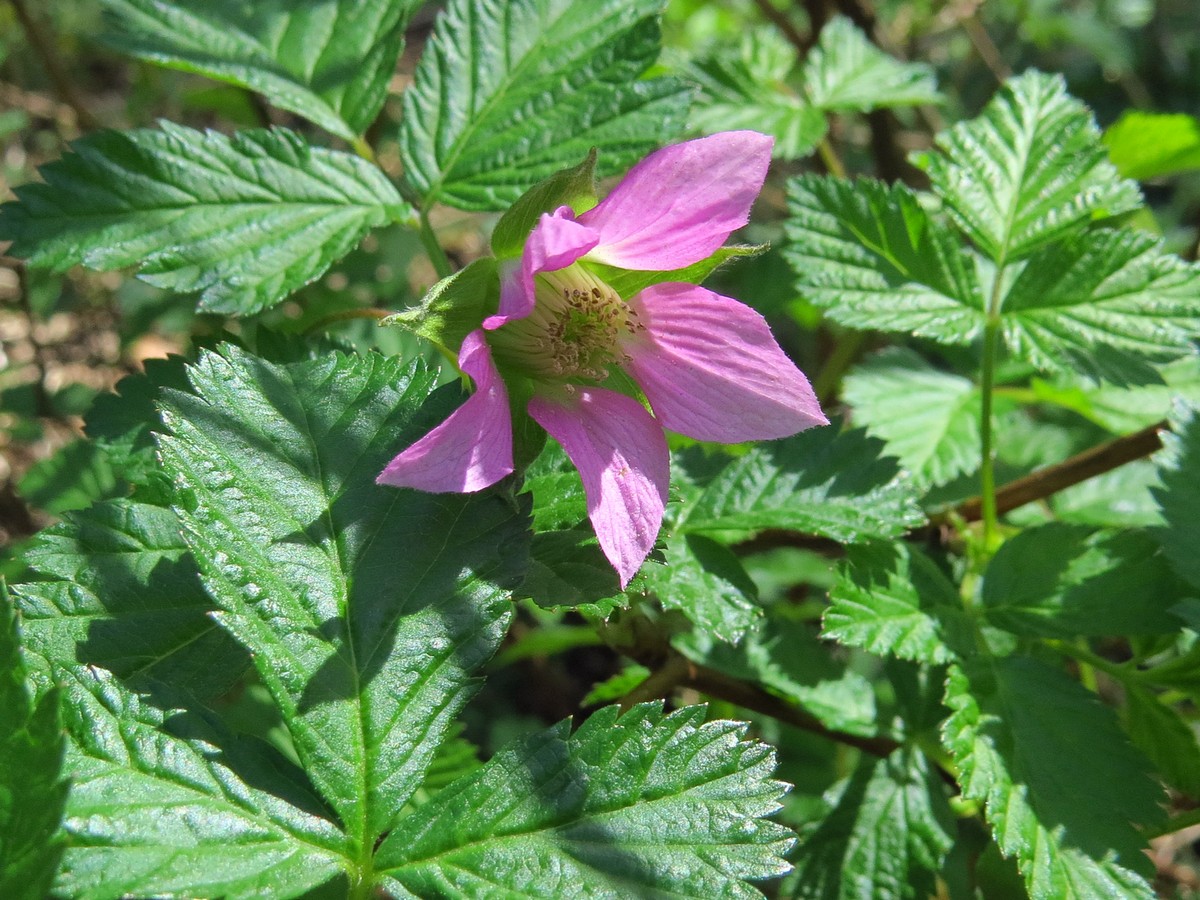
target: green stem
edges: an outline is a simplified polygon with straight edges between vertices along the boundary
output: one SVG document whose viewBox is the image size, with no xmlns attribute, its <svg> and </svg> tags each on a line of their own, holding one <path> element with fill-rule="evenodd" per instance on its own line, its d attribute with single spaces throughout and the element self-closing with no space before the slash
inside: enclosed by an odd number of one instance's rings
<svg viewBox="0 0 1200 900">
<path fill-rule="evenodd" d="M 1132 682 L 1138 680 L 1138 674 L 1136 670 L 1110 661 L 1098 655 L 1086 648 L 1061 640 L 1047 640 L 1046 644 L 1057 652 L 1093 669 L 1103 671 L 1115 679 L 1124 683 Z"/>
<path fill-rule="evenodd" d="M 368 161 L 374 163 L 376 162 L 376 156 L 373 149 L 363 136 L 356 136 L 351 141 L 351 145 L 356 154 Z"/>
<path fill-rule="evenodd" d="M 449 277 L 454 271 L 453 266 L 437 238 L 432 228 L 425 210 L 421 210 L 419 217 L 419 233 L 427 254 L 437 273 L 439 279 Z"/>
<path fill-rule="evenodd" d="M 837 154 L 827 136 L 817 144 L 817 151 L 829 174 L 839 178 L 847 178 L 847 170 Z"/>
<path fill-rule="evenodd" d="M 995 474 L 995 456 L 993 430 L 993 409 L 995 370 L 1000 330 L 998 317 L 989 316 L 984 332 L 981 371 L 981 467 L 980 471 L 981 487 L 981 508 L 983 528 L 983 552 L 990 557 L 998 527 Z"/>
<path fill-rule="evenodd" d="M 838 336 L 832 352 L 813 382 L 813 389 L 822 404 L 828 403 L 834 399 L 843 375 L 865 346 L 870 335 L 866 332 L 846 332 Z"/>
</svg>

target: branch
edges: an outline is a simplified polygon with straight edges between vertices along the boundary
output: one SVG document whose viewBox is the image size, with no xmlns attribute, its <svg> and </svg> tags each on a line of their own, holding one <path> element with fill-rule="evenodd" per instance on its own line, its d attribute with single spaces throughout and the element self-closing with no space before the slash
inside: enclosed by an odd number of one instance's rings
<svg viewBox="0 0 1200 900">
<path fill-rule="evenodd" d="M 1163 421 L 1136 432 L 1091 448 L 1060 463 L 1035 471 L 1000 488 L 996 494 L 997 513 L 1002 514 L 1034 501 L 1048 497 L 1059 491 L 1148 455 L 1162 447 L 1159 431 L 1169 428 L 1168 422 Z M 953 512 L 966 521 L 980 520 L 982 507 L 981 498 L 976 497 L 966 501 Z M 947 513 L 933 518 L 932 524 L 937 524 L 951 518 Z"/>
</svg>

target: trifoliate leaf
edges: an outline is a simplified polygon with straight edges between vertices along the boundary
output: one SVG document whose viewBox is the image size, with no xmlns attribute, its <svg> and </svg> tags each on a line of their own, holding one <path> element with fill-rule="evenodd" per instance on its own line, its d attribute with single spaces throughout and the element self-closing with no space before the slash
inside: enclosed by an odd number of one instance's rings
<svg viewBox="0 0 1200 900">
<path fill-rule="evenodd" d="M 603 3 L 580 0 L 451 0 L 439 20 L 405 98 L 400 140 L 406 175 L 429 206 L 439 201 L 463 209 L 502 210 L 539 181 L 585 157 L 593 146 L 600 151 L 599 177 L 620 171 L 682 128 L 690 92 L 682 82 L 671 78 L 639 79 L 659 55 L 661 0 L 621 0 Z"/>
<path fill-rule="evenodd" d="M 1096 697 L 1060 671 L 1035 660 L 1016 656 L 977 662 L 968 670 L 951 667 L 945 702 L 954 711 L 943 729 L 943 740 L 958 767 L 964 797 L 985 802 L 985 814 L 1002 853 L 1017 859 L 1032 898 L 1115 897 L 1151 900 L 1156 895 L 1139 874 L 1153 871 L 1143 852 L 1145 842 L 1135 826 L 1161 821 L 1161 790 L 1148 776 L 1145 758 L 1128 744 L 1113 715 Z"/>
<path fill-rule="evenodd" d="M 0 761 L 0 883 L 0 896 L 14 900 L 42 900 L 49 895 L 65 842 L 59 829 L 68 787 L 62 775 L 64 744 L 59 707 L 60 693 L 56 687 L 46 692 L 34 703 L 26 683 L 27 670 L 22 658 L 14 609 L 0 582 Z"/>
<path fill-rule="evenodd" d="M 13 588 L 25 621 L 26 641 L 39 655 L 61 663 L 79 662 L 103 667 L 128 680 L 149 678 L 182 686 L 197 697 L 210 698 L 228 689 L 246 670 L 250 663 L 245 651 L 208 616 L 215 606 L 203 589 L 195 562 L 181 536 L 179 520 L 170 509 L 117 499 L 68 515 L 66 521 L 41 532 L 27 550 L 27 562 L 43 579 Z"/>
<path fill-rule="evenodd" d="M 1196 588 L 1200 588 L 1200 555 L 1195 551 L 1200 544 L 1200 418 L 1192 406 L 1180 406 L 1173 417 L 1171 430 L 1160 435 L 1165 449 L 1155 457 L 1161 480 L 1161 487 L 1152 490 L 1167 526 L 1156 530 L 1155 535 L 1176 572 Z"/>
<path fill-rule="evenodd" d="M 615 706 L 598 710 L 571 735 L 567 721 L 497 754 L 480 771 L 450 787 L 403 821 L 379 849 L 376 870 L 416 896 L 648 896 L 753 898 L 761 895 L 744 881 L 772 877 L 788 869 L 782 855 L 792 843 L 789 830 L 764 818 L 778 808 L 783 786 L 768 779 L 774 767 L 773 751 L 761 743 L 740 740 L 745 725 L 728 721 L 704 722 L 704 707 L 688 707 L 664 716 L 657 704 L 641 704 L 618 718 Z"/>
<path fill-rule="evenodd" d="M 1130 356 L 1136 361 L 1164 362 L 1194 353 L 1193 343 L 1200 334 L 1200 265 L 1191 264 L 1163 251 L 1160 241 L 1142 232 L 1127 230 L 1093 230 L 1078 234 L 1036 253 L 1024 265 L 1005 295 L 1000 310 L 1006 342 L 1014 354 L 1045 370 L 1083 373 L 1121 383 L 1108 368 L 1121 364 L 1120 356 Z"/>
<path fill-rule="evenodd" d="M 1122 176 L 1143 181 L 1200 169 L 1200 119 L 1186 114 L 1155 113 L 1128 109 L 1117 122 L 1107 129 L 1103 137 L 1110 159 Z"/>
<path fill-rule="evenodd" d="M 785 226 L 789 242 L 784 252 L 795 273 L 800 294 L 826 310 L 836 321 L 853 328 L 908 332 L 952 343 L 968 343 L 983 329 L 985 303 L 973 260 L 952 231 L 923 208 L 915 192 L 901 184 L 890 186 L 872 179 L 847 180 L 806 174 L 789 182 L 790 217 Z"/>
<path fill-rule="evenodd" d="M 795 886 L 791 897 L 806 900 L 856 900 L 867 897 L 923 899 L 936 893 L 935 878 L 953 841 L 955 824 L 944 786 L 920 751 L 902 748 L 884 759 L 864 758 L 836 796 L 835 806 L 816 829 L 804 836 L 795 859 L 797 870 L 788 880 Z"/>
<path fill-rule="evenodd" d="M 954 373 L 937 369 L 916 353 L 904 348 L 894 347 L 877 354 L 857 366 L 844 380 L 842 397 L 852 410 L 854 422 L 885 441 L 886 452 L 896 457 L 913 475 L 918 484 L 940 485 L 977 469 L 981 459 L 980 428 L 980 393 L 972 381 Z"/>
<path fill-rule="evenodd" d="M 122 51 L 151 62 L 204 75 L 259 92 L 277 106 L 300 115 L 348 141 L 363 133 L 381 109 L 403 43 L 406 21 L 420 0 L 335 0 L 331 2 L 299 4 L 285 0 L 257 0 L 252 4 L 231 0 L 101 0 L 118 29 L 106 39 Z"/>
<path fill-rule="evenodd" d="M 882 456 L 883 444 L 860 429 L 840 432 L 835 425 L 809 430 L 783 440 L 762 444 L 733 460 L 707 484 L 678 526 L 684 532 L 739 531 L 755 532 L 774 527 L 822 536 L 847 543 L 897 536 L 925 522 L 910 482 L 901 475 L 894 459 Z"/>
<path fill-rule="evenodd" d="M 802 76 L 810 101 L 818 108 L 831 111 L 852 110 L 865 111 L 875 108 L 940 102 L 932 66 L 921 63 L 902 62 L 888 55 L 871 43 L 867 36 L 846 17 L 836 16 L 822 26 L 817 44 L 806 57 Z"/>
<path fill-rule="evenodd" d="M 309 146 L 299 134 L 281 129 L 244 131 L 231 138 L 163 122 L 160 130 L 101 131 L 73 143 L 73 153 L 41 169 L 45 184 L 30 183 L 17 189 L 18 202 L 0 206 L 0 239 L 13 239 L 12 254 L 26 257 L 32 265 L 62 269 L 80 263 L 101 271 L 136 266 L 143 281 L 180 292 L 201 291 L 200 307 L 209 312 L 247 314 L 267 308 L 322 274 L 332 262 L 350 251 L 370 228 L 406 219 L 413 213 L 380 170 L 356 156 Z"/>
<path fill-rule="evenodd" d="M 333 823 L 297 808 L 273 795 L 248 785 L 231 769 L 212 732 L 196 716 L 179 710 L 160 710 L 138 699 L 101 670 L 75 667 L 56 670 L 65 685 L 65 716 L 69 738 L 66 764 L 73 782 L 67 805 L 68 848 L 57 887 L 66 895 L 88 900 L 127 896 L 216 896 L 248 898 L 295 898 L 335 877 L 348 866 L 351 849 Z"/>
<path fill-rule="evenodd" d="M 1006 542 L 995 555 L 986 570 L 981 597 L 989 622 L 1021 635 L 1072 639 L 1080 635 L 1097 636 L 1175 633 L 1181 622 L 1169 610 L 1192 592 L 1173 572 L 1152 537 L 1143 530 L 1096 530 L 1088 527 L 1055 522 L 1024 530 Z"/>
<path fill-rule="evenodd" d="M 957 223 L 981 252 L 1000 264 L 1018 259 L 1090 221 L 1122 213 L 1140 206 L 1141 196 L 1135 183 L 1122 180 L 1108 159 L 1090 110 L 1068 95 L 1063 77 L 1031 71 L 1008 80 L 978 118 L 957 125 L 936 137 L 940 153 L 923 153 L 917 160 L 928 172 L 934 188 Z"/>
<path fill-rule="evenodd" d="M 973 643 L 971 628 L 964 615 L 958 592 L 947 576 L 923 553 L 909 544 L 872 543 L 849 548 L 846 559 L 839 565 L 837 581 L 830 592 L 831 604 L 824 615 L 823 636 L 879 654 L 935 664 L 949 662 L 962 653 L 970 653 Z"/>
<path fill-rule="evenodd" d="M 369 848 L 419 785 L 440 738 L 478 684 L 472 674 L 496 651 L 510 612 L 504 587 L 519 581 L 527 556 L 525 516 L 501 494 L 435 495 L 377 486 L 374 479 L 394 454 L 446 416 L 452 390 L 425 404 L 436 379 L 421 366 L 373 355 L 350 358 L 337 353 L 290 365 L 272 364 L 229 347 L 206 355 L 189 372 L 196 395 L 169 393 L 162 414 L 171 434 L 159 439 L 163 466 L 175 478 L 185 535 L 218 605 L 218 621 L 253 652 L 260 675 L 278 704 L 306 770 L 359 847 Z"/>
<path fill-rule="evenodd" d="M 715 639 L 707 633 L 694 629 L 676 636 L 671 643 L 690 659 L 740 680 L 754 683 L 800 706 L 831 729 L 871 737 L 878 733 L 874 689 L 866 677 L 850 669 L 844 659 L 835 658 L 831 652 L 836 645 L 818 640 L 814 629 L 809 624 L 790 620 L 768 612 L 736 645 Z"/>
</svg>

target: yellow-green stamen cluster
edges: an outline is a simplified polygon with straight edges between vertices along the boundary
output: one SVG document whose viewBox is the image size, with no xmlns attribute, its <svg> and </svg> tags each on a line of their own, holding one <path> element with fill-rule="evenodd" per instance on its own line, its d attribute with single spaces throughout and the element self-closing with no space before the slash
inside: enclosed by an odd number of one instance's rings
<svg viewBox="0 0 1200 900">
<path fill-rule="evenodd" d="M 609 286 L 577 263 L 557 271 L 538 274 L 535 279 L 535 307 L 529 316 L 506 324 L 492 334 L 489 342 L 504 363 L 521 369 L 536 378 L 602 380 L 608 376 L 609 367 L 624 357 L 618 342 L 621 337 L 644 329 L 636 314 Z"/>
</svg>

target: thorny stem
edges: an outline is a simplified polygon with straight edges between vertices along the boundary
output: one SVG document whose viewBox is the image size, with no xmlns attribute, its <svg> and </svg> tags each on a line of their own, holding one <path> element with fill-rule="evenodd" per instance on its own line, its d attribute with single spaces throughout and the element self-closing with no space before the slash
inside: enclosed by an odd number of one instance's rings
<svg viewBox="0 0 1200 900">
<path fill-rule="evenodd" d="M 981 370 L 981 459 L 980 482 L 981 487 L 980 508 L 983 525 L 983 545 L 985 554 L 990 555 L 998 525 L 998 517 L 995 478 L 995 453 L 993 445 L 993 406 L 996 357 L 998 352 L 1000 326 L 998 316 L 990 311 L 984 331 Z M 993 307 L 995 302 L 996 288 L 993 293 Z M 997 275 L 997 286 L 1001 282 Z"/>
<path fill-rule="evenodd" d="M 30 45 L 40 60 L 61 99 L 74 111 L 79 126 L 89 131 L 98 128 L 99 124 L 75 89 L 72 81 L 59 59 L 52 40 L 46 32 L 41 24 L 31 13 L 25 0 L 9 0 L 12 6 Z"/>
</svg>

